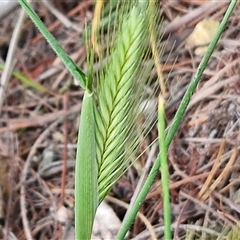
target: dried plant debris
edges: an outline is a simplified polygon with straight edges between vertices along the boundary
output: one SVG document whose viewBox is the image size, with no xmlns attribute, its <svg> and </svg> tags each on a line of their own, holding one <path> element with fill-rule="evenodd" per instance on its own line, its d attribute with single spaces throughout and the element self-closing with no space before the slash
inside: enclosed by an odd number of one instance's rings
<svg viewBox="0 0 240 240">
<path fill-rule="evenodd" d="M 41 240 L 48 239 L 70 239 L 74 230 L 73 218 L 74 204 L 74 164 L 80 108 L 83 93 L 74 83 L 57 59 L 45 41 L 38 33 L 30 20 L 26 20 L 23 30 L 23 35 L 17 49 L 15 70 L 33 80 L 48 91 L 44 93 L 21 83 L 17 77 L 12 77 L 6 92 L 6 97 L 0 118 L 0 206 L 1 238 L 26 240 L 22 222 L 27 220 L 32 238 Z M 239 176 L 240 162 L 239 151 L 240 135 L 239 131 L 240 97 L 240 70 L 240 32 L 239 27 L 240 3 L 238 3 L 198 87 L 179 130 L 169 150 L 169 159 L 172 217 L 174 238 L 180 239 L 238 239 L 240 216 L 240 185 Z M 162 1 L 162 11 L 166 36 L 161 40 L 166 42 L 166 48 L 161 59 L 166 88 L 166 111 L 167 121 L 169 125 L 187 86 L 201 59 L 195 52 L 197 45 L 207 44 L 213 35 L 208 35 L 208 41 L 193 43 L 186 40 L 200 22 L 214 19 L 213 33 L 227 7 L 228 1 Z M 85 0 L 81 1 L 59 1 L 52 4 L 73 23 L 79 27 L 79 31 L 67 27 L 48 11 L 40 2 L 36 3 L 39 16 L 81 68 L 86 68 L 86 53 L 83 33 L 85 22 L 90 23 L 93 17 L 94 1 Z M 158 239 L 163 239 L 162 193 L 159 188 L 159 176 L 141 208 L 141 213 L 146 216 L 150 224 L 154 229 Z M 114 197 L 126 202 L 129 202 L 151 150 L 147 150 L 140 158 L 136 165 L 131 167 L 110 193 Z M 0 21 L 0 59 L 4 65 L 17 10 Z M 127 237 L 138 239 L 150 239 L 150 232 L 142 221 L 137 217 Z M 142 142 L 143 150 L 158 134 L 153 128 L 149 137 Z M 114 204 L 112 206 L 121 221 L 126 210 Z M 20 190 L 23 183 L 25 188 L 24 207 L 20 207 Z M 200 37 L 194 37 L 200 40 L 205 30 L 201 30 Z M 8 203 L 10 211 L 5 212 Z M 99 69 L 99 65 L 95 64 L 95 70 Z M 23 173 L 26 179 L 22 183 Z M 22 217 L 25 211 L 27 218 Z M 187 50 L 184 45 L 190 46 Z"/>
<path fill-rule="evenodd" d="M 207 19 L 203 20 L 196 25 L 193 31 L 189 36 L 186 41 L 185 47 L 188 48 L 196 48 L 194 52 L 197 55 L 202 55 L 206 52 L 207 46 L 211 41 L 219 25 L 219 22 L 211 19 Z"/>
</svg>

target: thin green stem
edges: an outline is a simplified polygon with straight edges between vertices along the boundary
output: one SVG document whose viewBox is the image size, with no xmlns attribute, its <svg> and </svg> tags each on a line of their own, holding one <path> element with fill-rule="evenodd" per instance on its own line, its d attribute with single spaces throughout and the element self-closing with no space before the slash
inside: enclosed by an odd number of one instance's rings
<svg viewBox="0 0 240 240">
<path fill-rule="evenodd" d="M 159 96 L 158 117 L 158 123 L 159 143 L 160 149 L 161 149 L 160 153 L 161 165 L 161 175 L 162 187 L 163 199 L 164 219 L 164 227 L 165 225 L 164 232 L 164 239 L 172 239 L 171 232 L 171 208 L 170 203 L 169 180 L 168 164 L 167 153 L 166 141 L 165 128 L 165 117 L 164 100 L 162 96 Z"/>
<path fill-rule="evenodd" d="M 189 102 L 192 95 L 195 90 L 198 83 L 199 82 L 204 70 L 206 67 L 214 49 L 215 49 L 217 43 L 220 37 L 235 6 L 238 0 L 232 0 L 216 33 L 205 54 L 198 68 L 196 73 L 193 78 L 184 96 L 176 113 L 167 135 L 166 140 L 166 148 L 168 149 L 171 142 L 178 128 L 187 108 Z M 119 240 L 123 239 L 130 227 L 135 217 L 147 194 L 157 174 L 160 167 L 160 156 L 159 154 L 141 191 L 139 195 L 135 201 L 127 219 L 124 219 L 123 223 L 118 233 L 117 238 Z"/>
<path fill-rule="evenodd" d="M 214 50 L 220 37 L 224 30 L 228 20 L 237 2 L 237 0 L 232 0 L 230 4 L 218 29 L 213 39 L 209 45 L 205 54 L 199 65 L 199 66 L 193 78 L 190 83 L 188 88 L 185 93 L 176 113 L 171 126 L 168 132 L 167 137 L 167 146 L 169 146 L 177 130 L 184 115 L 191 98 L 202 76 L 205 69 Z"/>
</svg>

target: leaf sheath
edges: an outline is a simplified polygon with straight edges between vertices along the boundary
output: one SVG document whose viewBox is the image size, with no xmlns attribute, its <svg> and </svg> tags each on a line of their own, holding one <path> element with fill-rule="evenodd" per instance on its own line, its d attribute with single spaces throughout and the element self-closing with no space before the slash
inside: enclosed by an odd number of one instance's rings
<svg viewBox="0 0 240 240">
<path fill-rule="evenodd" d="M 85 92 L 82 105 L 82 109 L 81 114 L 78 141 L 76 162 L 75 175 L 75 219 L 76 239 L 91 239 L 92 226 L 97 206 L 98 206 L 97 168 L 96 156 L 95 147 L 95 135 L 94 112 L 94 99 L 92 93 Z"/>
</svg>

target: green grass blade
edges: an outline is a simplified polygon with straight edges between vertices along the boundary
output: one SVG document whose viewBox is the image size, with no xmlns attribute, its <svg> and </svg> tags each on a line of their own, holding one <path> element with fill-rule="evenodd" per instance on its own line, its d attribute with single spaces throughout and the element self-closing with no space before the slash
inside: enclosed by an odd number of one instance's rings
<svg viewBox="0 0 240 240">
<path fill-rule="evenodd" d="M 98 205 L 98 196 L 97 177 L 98 173 L 97 168 L 95 138 L 94 104 L 94 98 L 92 93 L 85 92 L 83 100 L 80 121 L 79 133 L 78 138 L 77 151 L 75 173 L 75 233 L 76 239 L 86 239 L 86 240 L 91 238 L 92 227 L 96 210 Z"/>
<path fill-rule="evenodd" d="M 38 91 L 38 92 L 45 93 L 49 92 L 48 90 L 44 88 L 41 84 L 39 84 L 31 79 L 28 78 L 22 74 L 16 71 L 13 71 L 12 73 L 12 77 L 13 76 L 19 80 L 20 81 L 27 86 L 28 86 Z M 4 69 L 4 65 L 0 64 L 0 69 L 2 70 Z"/>
<path fill-rule="evenodd" d="M 235 6 L 237 2 L 236 0 L 235 1 L 231 1 L 222 21 L 212 41 L 208 47 L 207 51 L 202 60 L 192 81 L 191 81 L 187 90 L 182 100 L 178 110 L 174 118 L 171 126 L 168 132 L 166 139 L 166 144 L 167 150 L 178 128 L 186 110 L 188 104 L 192 95 L 195 90 L 197 85 L 200 80 L 201 76 L 207 65 L 211 55 L 216 46 L 217 43 L 220 37 Z M 118 233 L 117 238 L 119 240 L 123 239 L 130 227 L 134 219 L 150 188 L 157 174 L 160 167 L 160 154 L 158 156 L 141 191 L 139 195 L 134 203 L 129 215 L 126 219 L 124 219 L 123 223 Z"/>
<path fill-rule="evenodd" d="M 19 3 L 23 8 L 42 34 L 51 46 L 52 48 L 62 61 L 73 77 L 78 81 L 80 86 L 84 89 L 87 90 L 92 91 L 91 86 L 89 88 L 88 80 L 86 76 L 81 69 L 76 66 L 76 65 L 69 56 L 65 53 L 63 49 L 53 36 L 48 30 L 40 19 L 31 7 L 27 2 L 26 0 L 18 0 Z"/>
<path fill-rule="evenodd" d="M 163 206 L 164 212 L 163 210 L 164 222 L 164 239 L 172 239 L 171 228 L 171 207 L 169 187 L 169 174 L 168 169 L 167 150 L 168 152 L 166 145 L 165 124 L 165 115 L 164 104 L 164 100 L 162 96 L 159 96 L 158 120 L 159 143 L 159 146 L 161 150 L 160 152 L 161 168 L 162 194 L 163 192 Z"/>
</svg>

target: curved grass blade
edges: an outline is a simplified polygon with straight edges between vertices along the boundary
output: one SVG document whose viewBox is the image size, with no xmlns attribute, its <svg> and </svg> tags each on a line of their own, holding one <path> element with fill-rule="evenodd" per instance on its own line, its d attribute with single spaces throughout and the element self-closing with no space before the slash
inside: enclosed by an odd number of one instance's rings
<svg viewBox="0 0 240 240">
<path fill-rule="evenodd" d="M 191 97 L 196 88 L 197 85 L 204 71 L 213 52 L 220 37 L 223 32 L 229 18 L 237 2 L 236 0 L 235 1 L 231 1 L 222 21 L 212 41 L 208 47 L 207 51 L 199 65 L 198 69 L 189 85 L 189 86 L 181 102 L 177 112 L 174 117 L 166 138 L 166 148 L 168 149 L 171 142 L 178 128 L 186 110 Z M 160 156 L 159 154 L 141 191 L 139 195 L 135 201 L 129 215 L 123 222 L 117 236 L 119 240 L 123 239 L 130 227 L 136 215 L 148 192 L 157 174 L 160 167 Z"/>
<path fill-rule="evenodd" d="M 95 214 L 98 204 L 98 195 L 97 176 L 98 174 L 96 157 L 95 134 L 94 107 L 94 98 L 92 93 L 85 92 L 83 100 L 82 107 L 77 147 L 77 151 L 75 173 L 75 233 L 76 239 L 90 239 L 91 237 L 92 227 Z"/>
<path fill-rule="evenodd" d="M 76 65 L 69 56 L 68 56 L 60 45 L 53 36 L 48 30 L 40 19 L 27 2 L 26 0 L 18 0 L 19 4 L 23 7 L 26 12 L 31 19 L 48 42 L 57 55 L 58 55 L 66 67 L 74 78 L 78 81 L 80 86 L 84 89 L 87 90 L 92 91 L 91 86 L 93 85 L 87 81 L 89 81 L 88 79 L 81 69 L 76 66 Z"/>
</svg>

